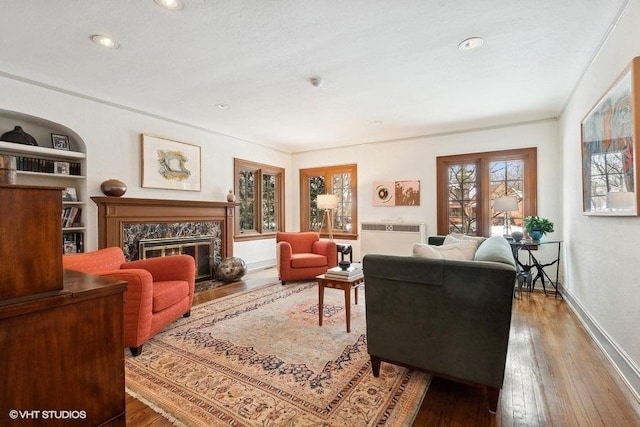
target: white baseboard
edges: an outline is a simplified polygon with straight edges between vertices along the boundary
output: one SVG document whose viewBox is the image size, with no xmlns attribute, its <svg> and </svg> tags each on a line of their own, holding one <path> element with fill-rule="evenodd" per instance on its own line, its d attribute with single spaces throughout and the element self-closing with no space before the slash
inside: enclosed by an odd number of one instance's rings
<svg viewBox="0 0 640 427">
<path fill-rule="evenodd" d="M 570 308 L 578 318 L 594 341 L 603 352 L 614 368 L 620 375 L 622 379 L 627 385 L 634 396 L 640 403 L 640 370 L 631 359 L 611 338 L 589 314 L 585 308 L 565 289 L 561 286 L 559 290 Z"/>
<path fill-rule="evenodd" d="M 276 260 L 274 259 L 272 260 L 266 260 L 257 262 L 249 263 L 247 264 L 247 268 L 248 272 L 251 272 L 264 269 L 271 268 L 276 266 Z"/>
</svg>

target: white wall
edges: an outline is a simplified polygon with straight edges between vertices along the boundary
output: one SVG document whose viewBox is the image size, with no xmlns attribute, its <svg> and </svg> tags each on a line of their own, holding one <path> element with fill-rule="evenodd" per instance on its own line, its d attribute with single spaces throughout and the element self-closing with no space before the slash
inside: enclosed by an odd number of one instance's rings
<svg viewBox="0 0 640 427">
<path fill-rule="evenodd" d="M 345 148 L 324 150 L 297 154 L 293 156 L 293 174 L 299 174 L 300 169 L 338 164 L 358 163 L 358 222 L 368 222 L 400 217 L 404 222 L 426 222 L 428 235 L 437 234 L 436 179 L 436 156 L 531 147 L 538 147 L 538 213 L 556 222 L 556 230 L 548 238 L 558 238 L 562 237 L 561 186 L 557 185 L 561 177 L 557 121 L 550 120 L 541 122 L 444 135 L 362 145 Z M 403 207 L 387 207 L 373 206 L 373 181 L 421 180 L 421 206 Z M 299 206 L 296 202 L 289 211 L 295 220 L 294 229 L 299 229 Z M 344 241 L 354 246 L 354 259 L 360 259 L 360 242 Z M 293 194 L 299 194 L 299 180 L 293 179 Z M 548 259 L 543 255 L 542 260 Z"/>
<path fill-rule="evenodd" d="M 638 394 L 640 394 L 640 307 L 640 269 L 638 240 L 640 236 L 640 217 L 595 217 L 582 215 L 580 125 L 582 119 L 635 56 L 640 55 L 640 0 L 631 0 L 624 14 L 585 75 L 564 112 L 559 123 L 563 153 L 562 178 L 565 196 L 563 200 L 564 224 L 564 235 L 567 242 L 567 281 L 566 286 L 570 301 L 600 344 Z"/>
<path fill-rule="evenodd" d="M 238 157 L 247 160 L 265 163 L 289 169 L 291 162 L 290 155 L 261 146 L 233 138 L 114 107 L 90 100 L 8 78 L 0 77 L 0 109 L 19 112 L 46 119 L 66 126 L 76 132 L 87 145 L 87 191 L 89 196 L 102 196 L 99 183 L 110 178 L 119 178 L 128 185 L 127 197 L 191 200 L 226 201 L 226 194 L 233 185 L 233 158 Z M 140 133 L 153 135 L 201 146 L 202 183 L 200 192 L 141 188 Z M 241 243 L 234 245 L 234 255 L 241 257 L 251 266 L 273 261 L 275 252 L 275 242 L 271 239 L 253 244 Z M 97 208 L 92 202 L 87 202 L 87 250 L 97 249 Z M 292 197 L 288 188 L 286 196 L 289 201 Z"/>
</svg>

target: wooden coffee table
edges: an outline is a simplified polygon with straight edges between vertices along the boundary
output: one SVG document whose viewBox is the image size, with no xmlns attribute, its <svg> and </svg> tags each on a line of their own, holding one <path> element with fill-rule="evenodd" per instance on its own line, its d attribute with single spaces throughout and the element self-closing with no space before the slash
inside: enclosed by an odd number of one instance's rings
<svg viewBox="0 0 640 427">
<path fill-rule="evenodd" d="M 353 279 L 338 279 L 325 277 L 325 273 L 316 277 L 318 282 L 319 300 L 319 325 L 323 326 L 324 288 L 340 289 L 344 291 L 345 299 L 346 323 L 347 332 L 350 333 L 350 316 L 351 312 L 350 308 L 351 302 L 351 290 L 355 288 L 355 304 L 358 304 L 358 288 L 364 284 L 364 278 L 363 276 Z"/>
</svg>

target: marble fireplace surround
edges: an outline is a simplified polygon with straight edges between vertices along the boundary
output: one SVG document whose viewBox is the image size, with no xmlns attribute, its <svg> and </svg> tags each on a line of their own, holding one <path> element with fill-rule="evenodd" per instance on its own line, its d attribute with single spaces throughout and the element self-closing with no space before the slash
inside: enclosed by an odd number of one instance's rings
<svg viewBox="0 0 640 427">
<path fill-rule="evenodd" d="M 137 259 L 139 239 L 210 236 L 214 241 L 214 264 L 220 260 L 233 255 L 233 232 L 235 203 L 223 202 L 175 200 L 110 197 L 91 197 L 98 207 L 98 238 L 99 248 L 115 246 L 122 248 L 127 259 Z"/>
</svg>

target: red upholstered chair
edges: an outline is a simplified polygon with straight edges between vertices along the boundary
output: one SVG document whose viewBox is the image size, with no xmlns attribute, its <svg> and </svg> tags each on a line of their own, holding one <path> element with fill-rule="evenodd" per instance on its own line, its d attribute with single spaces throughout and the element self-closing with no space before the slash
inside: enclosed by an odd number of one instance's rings
<svg viewBox="0 0 640 427">
<path fill-rule="evenodd" d="M 127 281 L 129 286 L 124 294 L 124 345 L 129 347 L 133 356 L 140 355 L 144 342 L 181 316 L 189 317 L 193 300 L 195 280 L 195 260 L 189 255 L 178 255 L 127 262 L 121 249 L 117 247 L 111 247 L 87 253 L 63 255 L 63 268 Z"/>
<path fill-rule="evenodd" d="M 320 240 L 318 232 L 278 232 L 276 236 L 277 248 L 277 261 L 279 277 L 283 285 L 289 280 L 297 280 L 310 279 L 314 278 L 318 275 L 325 273 L 328 269 L 337 265 L 337 250 L 335 242 L 327 240 Z"/>
</svg>

